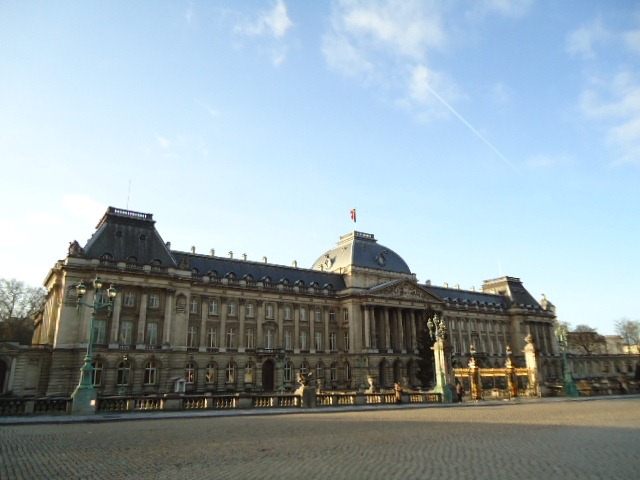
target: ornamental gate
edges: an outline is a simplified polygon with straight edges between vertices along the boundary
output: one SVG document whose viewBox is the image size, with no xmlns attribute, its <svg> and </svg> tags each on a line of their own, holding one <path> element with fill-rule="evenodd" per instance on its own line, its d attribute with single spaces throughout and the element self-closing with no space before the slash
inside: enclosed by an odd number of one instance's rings
<svg viewBox="0 0 640 480">
<path fill-rule="evenodd" d="M 531 395 L 531 390 L 529 387 L 529 371 L 526 367 L 518 368 L 479 368 L 475 366 L 471 366 L 468 368 L 453 368 L 456 381 L 462 383 L 464 390 L 475 400 L 497 398 L 511 398 Z"/>
</svg>

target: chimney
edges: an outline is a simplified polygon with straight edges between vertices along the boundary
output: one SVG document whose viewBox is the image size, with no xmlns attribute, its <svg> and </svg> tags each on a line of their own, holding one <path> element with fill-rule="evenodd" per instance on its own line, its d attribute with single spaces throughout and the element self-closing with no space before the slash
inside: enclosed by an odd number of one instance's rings
<svg viewBox="0 0 640 480">
<path fill-rule="evenodd" d="M 263 259 L 263 263 L 267 263 L 267 257 L 265 256 L 263 256 L 262 261 Z"/>
<path fill-rule="evenodd" d="M 296 268 L 297 268 L 298 264 L 297 266 L 297 262 L 295 259 L 292 264 L 293 267 Z"/>
<path fill-rule="evenodd" d="M 248 260 L 247 259 L 247 255 L 248 254 L 244 253 L 242 255 L 244 261 Z"/>
<path fill-rule="evenodd" d="M 229 251 L 228 253 L 229 259 L 233 259 L 233 251 Z"/>
<path fill-rule="evenodd" d="M 171 242 L 166 242 L 166 248 L 170 250 L 171 248 Z"/>
<path fill-rule="evenodd" d="M 213 249 L 210 249 L 210 256 L 215 256 L 215 249 L 211 248 Z"/>
<path fill-rule="evenodd" d="M 191 248 L 191 253 L 195 254 L 196 252 L 196 248 L 197 247 L 193 246 Z"/>
</svg>

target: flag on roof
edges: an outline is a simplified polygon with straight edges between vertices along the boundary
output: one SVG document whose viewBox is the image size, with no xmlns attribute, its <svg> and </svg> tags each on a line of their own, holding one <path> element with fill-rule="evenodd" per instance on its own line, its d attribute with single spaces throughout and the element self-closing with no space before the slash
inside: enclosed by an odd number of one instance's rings
<svg viewBox="0 0 640 480">
<path fill-rule="evenodd" d="M 356 221 L 356 210 L 355 208 L 350 211 L 351 218 L 355 223 Z"/>
</svg>

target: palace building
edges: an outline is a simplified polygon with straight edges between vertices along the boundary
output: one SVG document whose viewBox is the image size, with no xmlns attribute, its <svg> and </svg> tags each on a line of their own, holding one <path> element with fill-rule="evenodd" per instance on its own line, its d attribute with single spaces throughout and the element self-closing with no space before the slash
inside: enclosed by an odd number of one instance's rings
<svg viewBox="0 0 640 480">
<path fill-rule="evenodd" d="M 561 377 L 560 357 L 554 337 L 555 307 L 545 298 L 537 302 L 518 278 L 507 276 L 485 281 L 478 291 L 419 283 L 402 257 L 369 234 L 356 231 L 341 236 L 336 246 L 321 254 L 311 268 L 279 265 L 232 256 L 216 256 L 172 249 L 162 238 L 151 215 L 110 207 L 85 246 L 72 242 L 67 257 L 57 262 L 46 277 L 47 299 L 41 318 L 37 321 L 32 345 L 24 349 L 6 346 L 0 356 L 0 392 L 23 396 L 69 396 L 77 384 L 89 340 L 92 309 L 78 304 L 76 286 L 82 282 L 89 287 L 82 302 L 93 303 L 93 279 L 118 288 L 111 311 L 98 310 L 93 324 L 93 383 L 101 396 L 124 394 L 161 394 L 174 391 L 177 382 L 183 382 L 188 393 L 295 390 L 297 373 L 312 374 L 324 389 L 356 389 L 372 376 L 377 388 L 389 388 L 397 381 L 408 387 L 418 387 L 418 341 L 434 313 L 443 318 L 447 327 L 450 361 L 453 366 L 466 366 L 473 350 L 475 359 L 485 367 L 504 366 L 506 346 L 511 346 L 516 364 L 523 361 L 524 338 L 530 333 L 535 340 L 540 374 L 547 379 Z"/>
</svg>

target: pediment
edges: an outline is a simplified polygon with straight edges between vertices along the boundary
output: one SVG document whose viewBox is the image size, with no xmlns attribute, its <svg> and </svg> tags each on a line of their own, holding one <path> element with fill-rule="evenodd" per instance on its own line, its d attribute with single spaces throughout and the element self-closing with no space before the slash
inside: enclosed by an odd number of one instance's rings
<svg viewBox="0 0 640 480">
<path fill-rule="evenodd" d="M 414 301 L 420 301 L 434 303 L 442 303 L 442 299 L 434 295 L 415 283 L 404 280 L 398 280 L 389 282 L 371 287 L 368 292 L 371 297 L 376 297 Z"/>
</svg>

